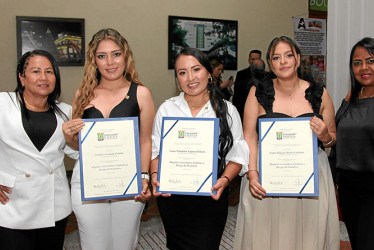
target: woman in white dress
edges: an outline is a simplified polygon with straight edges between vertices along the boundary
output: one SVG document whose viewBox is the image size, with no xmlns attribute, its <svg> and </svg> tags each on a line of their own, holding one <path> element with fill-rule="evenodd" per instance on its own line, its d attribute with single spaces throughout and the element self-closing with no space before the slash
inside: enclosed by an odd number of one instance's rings
<svg viewBox="0 0 374 250">
<path fill-rule="evenodd" d="M 267 60 L 272 73 L 256 87 L 252 87 L 246 101 L 244 115 L 244 137 L 248 144 L 251 152 L 248 174 L 242 178 L 241 192 L 236 231 L 234 249 L 301 250 L 339 250 L 339 226 L 335 192 L 330 169 L 326 153 L 319 147 L 318 152 L 319 184 L 319 197 L 312 198 L 282 197 L 266 197 L 266 191 L 259 183 L 259 177 L 257 169 L 258 163 L 258 139 L 257 126 L 258 118 L 271 118 L 310 117 L 310 127 L 317 136 L 320 143 L 326 147 L 330 147 L 335 144 L 336 132 L 334 117 L 334 110 L 332 102 L 327 91 L 322 84 L 316 84 L 311 78 L 307 81 L 301 78 L 306 78 L 299 68 L 300 64 L 300 51 L 296 44 L 289 38 L 283 36 L 273 39 L 269 46 L 267 54 Z"/>
</svg>

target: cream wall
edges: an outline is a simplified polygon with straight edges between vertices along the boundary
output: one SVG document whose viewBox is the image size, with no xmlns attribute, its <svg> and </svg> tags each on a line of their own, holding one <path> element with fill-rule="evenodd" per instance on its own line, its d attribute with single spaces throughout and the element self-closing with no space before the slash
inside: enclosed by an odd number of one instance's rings
<svg viewBox="0 0 374 250">
<path fill-rule="evenodd" d="M 156 108 L 166 99 L 176 94 L 173 71 L 167 69 L 168 15 L 237 20 L 239 24 L 238 59 L 238 69 L 242 69 L 248 66 L 247 57 L 250 49 L 259 49 L 265 52 L 268 44 L 274 36 L 287 35 L 293 37 L 292 16 L 306 16 L 308 11 L 308 0 L 187 0 L 110 0 L 106 1 L 90 0 L 0 0 L 0 54 L 2 58 L 0 62 L 0 91 L 12 91 L 16 85 L 15 75 L 16 61 L 16 16 L 35 16 L 84 18 L 86 31 L 86 46 L 94 33 L 100 29 L 109 27 L 117 29 L 128 41 L 135 57 L 136 65 L 141 81 L 152 90 Z M 61 67 L 62 87 L 62 93 L 61 100 L 70 103 L 83 75 L 83 67 Z M 235 75 L 236 71 L 226 71 L 222 78 L 226 79 L 231 75 Z"/>
</svg>

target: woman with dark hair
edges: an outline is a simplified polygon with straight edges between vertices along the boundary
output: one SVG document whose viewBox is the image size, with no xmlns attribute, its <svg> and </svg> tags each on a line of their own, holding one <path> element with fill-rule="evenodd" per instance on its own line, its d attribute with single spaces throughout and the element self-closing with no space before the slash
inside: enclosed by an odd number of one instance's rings
<svg viewBox="0 0 374 250">
<path fill-rule="evenodd" d="M 228 101 L 231 97 L 233 94 L 233 92 L 231 88 L 234 82 L 232 78 L 232 76 L 229 80 L 223 81 L 221 76 L 224 71 L 224 64 L 220 61 L 216 59 L 211 59 L 210 63 L 212 70 L 212 77 L 213 83 L 217 85 L 218 89 L 219 90 L 222 97 L 224 99 Z"/>
<path fill-rule="evenodd" d="M 165 228 L 167 239 L 167 248 L 172 249 L 218 249 L 225 225 L 228 212 L 228 184 L 241 170 L 246 172 L 249 154 L 248 147 L 243 138 L 240 117 L 234 106 L 220 97 L 218 87 L 211 81 L 212 71 L 209 61 L 205 54 L 197 49 L 184 48 L 178 56 L 175 63 L 175 73 L 183 93 L 166 101 L 160 107 L 155 118 L 152 135 L 152 150 L 151 175 L 154 196 L 158 196 L 157 201 L 161 217 Z M 157 177 L 157 171 L 159 158 L 162 117 L 185 117 L 208 118 L 216 117 L 220 119 L 218 181 L 212 188 L 212 191 L 216 190 L 217 194 L 210 197 L 162 194 L 154 192 L 158 184 Z"/>
<path fill-rule="evenodd" d="M 271 41 L 267 53 L 267 61 L 273 76 L 265 79 L 257 86 L 252 86 L 246 102 L 244 114 L 244 137 L 248 144 L 251 154 L 247 178 L 242 178 L 241 193 L 235 238 L 234 249 L 279 249 L 296 250 L 300 249 L 327 250 L 338 250 L 340 244 L 338 215 L 334 187 L 326 153 L 319 146 L 318 153 L 319 197 L 274 197 L 266 196 L 266 190 L 259 184 L 258 161 L 258 140 L 257 123 L 259 118 L 277 118 L 310 117 L 310 129 L 318 136 L 319 144 L 330 148 L 335 142 L 336 133 L 334 118 L 334 110 L 332 102 L 327 91 L 322 84 L 316 84 L 312 79 L 306 80 L 305 75 L 300 69 L 300 50 L 292 39 L 282 36 Z"/>
<path fill-rule="evenodd" d="M 71 115 L 71 106 L 57 101 L 61 91 L 60 74 L 55 60 L 49 52 L 42 50 L 35 50 L 26 53 L 20 58 L 17 68 L 17 87 L 14 92 L 6 92 L 0 93 L 0 155 L 1 159 L 0 168 L 0 219 L 0 233 L 1 249 L 62 249 L 65 235 L 65 228 L 68 216 L 72 211 L 71 207 L 70 194 L 64 163 L 65 152 L 75 159 L 79 154 L 67 146 L 62 131 L 62 125 Z"/>
<path fill-rule="evenodd" d="M 336 158 L 336 166 L 339 174 L 338 183 L 339 200 L 343 219 L 346 225 L 352 248 L 353 249 L 372 249 L 374 244 L 374 217 L 373 213 L 374 209 L 374 187 L 373 183 L 374 177 L 374 143 L 373 139 L 374 135 L 374 48 L 374 38 L 365 37 L 354 45 L 351 51 L 349 64 L 351 83 L 351 89 L 342 103 L 336 115 L 337 127 Z"/>
<path fill-rule="evenodd" d="M 142 193 L 132 199 L 114 199 L 83 202 L 81 196 L 81 188 L 79 162 L 78 160 L 75 165 L 72 178 L 72 203 L 74 212 L 77 218 L 82 248 L 91 250 L 132 249 L 137 248 L 140 220 L 144 206 L 144 202 L 152 196 L 148 188 L 149 170 L 152 149 L 151 134 L 154 115 L 155 111 L 151 92 L 144 86 L 139 81 L 132 52 L 126 39 L 117 31 L 113 29 L 102 29 L 93 35 L 88 47 L 83 79 L 73 101 L 73 120 L 64 123 L 64 132 L 67 142 L 78 149 L 78 133 L 85 123 L 80 118 L 100 118 L 139 117 L 139 137 L 142 180 Z"/>
</svg>

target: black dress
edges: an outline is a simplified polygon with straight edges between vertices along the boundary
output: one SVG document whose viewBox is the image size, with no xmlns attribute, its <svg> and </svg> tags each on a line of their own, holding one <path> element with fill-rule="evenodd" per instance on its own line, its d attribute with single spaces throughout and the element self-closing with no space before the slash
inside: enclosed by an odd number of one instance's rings
<svg viewBox="0 0 374 250">
<path fill-rule="evenodd" d="M 140 112 L 138 103 L 137 98 L 137 88 L 138 84 L 133 82 L 132 82 L 126 96 L 122 101 L 121 103 L 120 103 L 112 109 L 109 116 L 110 118 L 123 117 L 139 117 Z M 82 116 L 82 119 L 97 118 L 103 118 L 103 114 L 97 109 L 93 106 L 92 107 L 85 109 Z M 139 123 L 140 125 L 140 120 Z"/>
</svg>

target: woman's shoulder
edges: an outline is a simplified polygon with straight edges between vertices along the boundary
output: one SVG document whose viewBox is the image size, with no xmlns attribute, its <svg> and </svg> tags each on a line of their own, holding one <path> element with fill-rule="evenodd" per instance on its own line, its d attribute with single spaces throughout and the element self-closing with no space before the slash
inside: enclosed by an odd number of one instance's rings
<svg viewBox="0 0 374 250">
<path fill-rule="evenodd" d="M 151 93 L 150 89 L 145 86 L 141 84 L 135 83 L 137 87 L 137 90 L 138 96 L 142 96 L 147 97 L 151 95 Z"/>
<path fill-rule="evenodd" d="M 60 101 L 56 101 L 56 105 L 63 111 L 65 112 L 66 111 L 70 111 L 72 109 L 71 105 L 68 104 Z"/>
<path fill-rule="evenodd" d="M 255 91 L 255 95 L 259 104 L 265 109 L 267 113 L 271 112 L 274 100 L 275 100 L 275 93 L 273 79 L 269 73 L 263 80 L 262 80 L 254 90 Z"/>
<path fill-rule="evenodd" d="M 0 106 L 3 107 L 4 107 L 3 105 L 10 102 L 15 103 L 13 102 L 17 101 L 16 94 L 15 92 L 0 92 L 0 104 L 1 102 Z"/>
<path fill-rule="evenodd" d="M 14 92 L 0 92 L 0 98 L 3 99 L 6 97 L 9 98 L 9 96 L 14 97 L 16 96 L 16 93 Z"/>
<path fill-rule="evenodd" d="M 236 110 L 236 108 L 230 101 L 224 100 L 227 105 L 228 109 L 228 110 L 230 113 L 234 110 Z"/>
<path fill-rule="evenodd" d="M 181 95 L 175 96 L 165 100 L 159 107 L 159 111 L 164 111 L 174 109 L 180 106 L 183 101 L 183 93 L 179 94 Z"/>
</svg>

